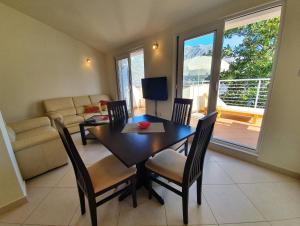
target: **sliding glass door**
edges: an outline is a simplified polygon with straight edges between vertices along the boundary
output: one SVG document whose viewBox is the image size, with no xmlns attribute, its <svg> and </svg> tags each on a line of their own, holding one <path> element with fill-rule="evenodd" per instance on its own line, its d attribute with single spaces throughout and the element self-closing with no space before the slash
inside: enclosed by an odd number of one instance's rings
<svg viewBox="0 0 300 226">
<path fill-rule="evenodd" d="M 145 101 L 142 96 L 142 90 L 141 79 L 144 78 L 144 54 L 143 49 L 138 49 L 116 59 L 117 74 L 118 92 L 118 96 L 120 100 L 126 100 L 128 110 L 130 114 L 135 115 L 145 114 Z"/>
<path fill-rule="evenodd" d="M 129 63 L 129 59 L 128 57 L 124 57 L 117 60 L 117 71 L 118 77 L 117 75 L 118 81 L 118 89 L 119 99 L 124 100 L 126 100 L 128 110 L 131 114 L 132 104 L 132 94 L 130 72 Z"/>
<path fill-rule="evenodd" d="M 271 85 L 271 77 L 273 61 L 277 40 L 279 30 L 281 7 L 278 6 L 229 20 L 214 26 L 199 29 L 195 32 L 190 32 L 179 35 L 178 42 L 178 58 L 177 95 L 185 98 L 189 98 L 193 99 L 192 126 L 196 126 L 197 120 L 209 112 L 214 111 L 218 111 L 218 116 L 212 140 L 220 144 L 250 151 L 256 149 L 259 138 L 262 123 Z"/>
<path fill-rule="evenodd" d="M 178 43 L 179 48 L 178 51 L 178 96 L 185 98 L 193 99 L 193 105 L 191 123 L 194 127 L 196 125 L 198 120 L 208 113 L 215 110 L 217 82 L 217 77 L 219 70 L 219 65 L 218 67 L 221 51 L 217 49 L 221 45 L 222 39 L 222 24 L 218 25 L 199 29 L 195 32 L 179 36 Z"/>
</svg>

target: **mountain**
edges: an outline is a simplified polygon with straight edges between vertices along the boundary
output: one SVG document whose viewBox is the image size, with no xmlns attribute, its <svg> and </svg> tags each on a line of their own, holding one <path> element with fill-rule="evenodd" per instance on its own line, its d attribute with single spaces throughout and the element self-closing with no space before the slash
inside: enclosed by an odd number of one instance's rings
<svg viewBox="0 0 300 226">
<path fill-rule="evenodd" d="M 198 56 L 209 55 L 212 51 L 212 45 L 205 45 L 199 44 L 201 45 L 193 46 L 185 46 L 184 49 L 184 59 L 190 59 Z"/>
</svg>

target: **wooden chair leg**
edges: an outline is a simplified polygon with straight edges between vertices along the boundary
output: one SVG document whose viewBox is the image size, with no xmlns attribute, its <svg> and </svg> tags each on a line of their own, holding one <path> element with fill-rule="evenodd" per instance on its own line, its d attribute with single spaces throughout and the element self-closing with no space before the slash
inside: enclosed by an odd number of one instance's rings
<svg viewBox="0 0 300 226">
<path fill-rule="evenodd" d="M 186 141 L 184 145 L 184 151 L 186 157 L 188 154 L 188 141 Z"/>
<path fill-rule="evenodd" d="M 201 205 L 202 200 L 201 196 L 202 198 L 202 174 L 197 180 L 197 201 L 198 205 Z"/>
<path fill-rule="evenodd" d="M 183 188 L 182 191 L 183 194 L 182 199 L 182 204 L 183 216 L 183 220 L 184 224 L 188 224 L 188 210 L 189 194 L 189 189 L 187 188 Z"/>
<path fill-rule="evenodd" d="M 90 211 L 91 223 L 92 226 L 97 226 L 97 212 L 96 208 L 97 208 L 96 204 L 96 200 L 94 198 L 90 198 L 89 201 L 89 207 Z"/>
<path fill-rule="evenodd" d="M 84 193 L 78 185 L 78 190 L 80 202 L 81 212 L 82 215 L 85 214 L 86 211 L 85 206 L 85 198 Z"/>
<path fill-rule="evenodd" d="M 152 191 L 151 193 L 152 189 L 152 185 L 151 174 L 150 172 L 147 172 L 147 179 L 148 193 L 148 198 L 151 199 L 152 199 Z"/>
<path fill-rule="evenodd" d="M 133 207 L 136 208 L 137 206 L 136 191 L 136 178 L 134 177 L 132 177 L 130 181 L 131 181 L 131 189 L 132 195 Z"/>
</svg>

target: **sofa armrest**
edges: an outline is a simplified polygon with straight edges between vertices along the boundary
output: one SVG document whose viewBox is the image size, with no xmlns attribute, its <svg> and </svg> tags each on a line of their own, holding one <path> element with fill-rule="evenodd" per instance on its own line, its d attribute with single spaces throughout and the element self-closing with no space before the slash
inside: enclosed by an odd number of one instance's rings
<svg viewBox="0 0 300 226">
<path fill-rule="evenodd" d="M 26 131 L 36 128 L 47 126 L 51 126 L 50 121 L 47 117 L 39 117 L 37 118 L 29 119 L 9 124 L 9 127 L 11 127 L 15 133 L 25 132 Z"/>
<path fill-rule="evenodd" d="M 50 119 L 51 121 L 52 126 L 56 127 L 55 126 L 54 120 L 59 119 L 62 123 L 63 121 L 63 116 L 60 114 L 56 112 L 48 112 L 47 115 Z"/>
</svg>

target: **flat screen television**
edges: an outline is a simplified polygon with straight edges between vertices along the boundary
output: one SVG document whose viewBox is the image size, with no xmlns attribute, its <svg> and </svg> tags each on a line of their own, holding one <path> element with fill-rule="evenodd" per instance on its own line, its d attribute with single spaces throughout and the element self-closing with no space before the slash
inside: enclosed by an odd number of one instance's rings
<svg viewBox="0 0 300 226">
<path fill-rule="evenodd" d="M 143 94 L 143 98 L 151 100 L 166 100 L 168 99 L 167 82 L 167 78 L 165 77 L 154 77 L 150 78 L 146 78 L 142 79 L 142 86 Z"/>
</svg>

